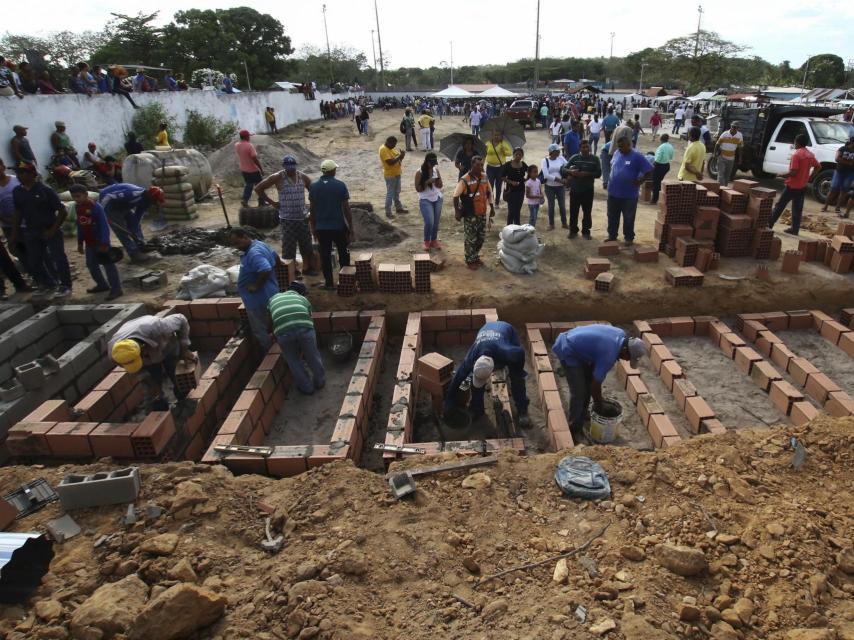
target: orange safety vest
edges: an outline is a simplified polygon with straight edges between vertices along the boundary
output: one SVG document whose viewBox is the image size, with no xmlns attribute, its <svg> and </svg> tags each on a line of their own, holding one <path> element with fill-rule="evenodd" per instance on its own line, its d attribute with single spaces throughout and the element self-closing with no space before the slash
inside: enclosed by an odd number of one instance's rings
<svg viewBox="0 0 854 640">
<path fill-rule="evenodd" d="M 473 211 L 476 216 L 485 216 L 488 208 L 489 193 L 490 189 L 488 179 L 484 173 L 480 179 L 473 178 L 470 173 L 466 173 L 461 179 L 466 184 L 466 190 L 460 197 L 463 199 L 470 198 L 473 205 Z M 462 205 L 463 210 L 466 211 L 467 207 L 464 201 Z"/>
</svg>

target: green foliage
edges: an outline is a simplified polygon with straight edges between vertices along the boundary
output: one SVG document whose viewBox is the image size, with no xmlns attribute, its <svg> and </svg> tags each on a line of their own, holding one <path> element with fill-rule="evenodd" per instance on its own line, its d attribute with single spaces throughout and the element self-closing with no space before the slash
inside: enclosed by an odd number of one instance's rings
<svg viewBox="0 0 854 640">
<path fill-rule="evenodd" d="M 363 53 L 350 47 L 340 46 L 332 47 L 328 56 L 326 49 L 313 46 L 305 46 L 300 51 L 299 57 L 295 59 L 290 67 L 292 75 L 287 79 L 299 82 L 305 82 L 313 80 L 321 84 L 326 85 L 332 81 L 347 84 L 360 81 L 368 67 L 367 58 Z"/>
<path fill-rule="evenodd" d="M 799 69 L 800 80 L 803 81 L 803 75 L 808 66 L 806 85 L 813 88 L 824 88 L 841 87 L 845 80 L 845 67 L 842 58 L 834 54 L 819 54 L 810 57 Z"/>
<path fill-rule="evenodd" d="M 136 134 L 138 139 L 145 149 L 153 149 L 155 136 L 159 128 L 160 122 L 166 122 L 169 134 L 170 141 L 173 146 L 177 145 L 176 134 L 176 122 L 174 118 L 168 114 L 160 103 L 156 102 L 152 102 L 136 110 L 132 120 L 132 129 Z"/>
<path fill-rule="evenodd" d="M 45 37 L 7 33 L 0 38 L 0 50 L 9 58 L 13 60 L 20 60 L 25 58 L 25 52 L 29 50 L 38 52 L 43 55 L 48 70 L 54 73 L 58 73 L 67 69 L 78 62 L 89 60 L 95 50 L 99 48 L 107 39 L 106 34 L 89 31 L 78 33 L 67 31 L 48 33 Z"/>
<path fill-rule="evenodd" d="M 145 15 L 141 12 L 134 16 L 112 13 L 113 19 L 107 24 L 106 31 L 107 37 L 105 42 L 93 53 L 92 58 L 97 64 L 137 64 L 149 66 L 162 66 L 163 60 L 164 44 L 162 40 L 162 29 L 156 28 L 150 24 L 157 18 L 158 12 Z"/>
<path fill-rule="evenodd" d="M 184 131 L 184 143 L 189 146 L 206 150 L 220 148 L 231 140 L 237 131 L 237 127 L 234 123 L 220 120 L 212 116 L 205 116 L 191 109 L 187 114 L 187 119 Z"/>
</svg>

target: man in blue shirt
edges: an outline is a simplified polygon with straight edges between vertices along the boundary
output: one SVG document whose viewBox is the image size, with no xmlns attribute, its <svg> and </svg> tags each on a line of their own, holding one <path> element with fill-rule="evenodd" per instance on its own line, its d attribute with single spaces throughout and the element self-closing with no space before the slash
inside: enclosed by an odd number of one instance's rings
<svg viewBox="0 0 854 640">
<path fill-rule="evenodd" d="M 617 241 L 621 214 L 623 218 L 623 232 L 626 246 L 631 246 L 635 237 L 634 225 L 639 193 L 639 186 L 651 177 L 653 167 L 643 154 L 632 147 L 632 129 L 626 125 L 615 130 L 611 146 L 617 146 L 612 155 L 610 174 L 608 184 L 607 216 L 608 220 L 608 241 Z"/>
<path fill-rule="evenodd" d="M 251 331 L 265 354 L 272 344 L 268 329 L 268 312 L 267 307 L 270 299 L 280 291 L 275 272 L 276 267 L 280 262 L 279 256 L 265 243 L 252 239 L 242 228 L 231 228 L 230 239 L 232 246 L 242 252 L 237 285 L 239 294 L 246 310 Z"/>
<path fill-rule="evenodd" d="M 165 193 L 158 187 L 154 186 L 147 188 L 128 183 L 117 183 L 108 186 L 101 190 L 99 196 L 99 202 L 104 209 L 109 223 L 113 231 L 127 252 L 132 262 L 145 262 L 151 259 L 142 252 L 145 246 L 141 221 L 151 206 L 158 206 L 165 201 Z"/>
<path fill-rule="evenodd" d="M 53 296 L 62 298 L 70 294 L 72 285 L 70 267 L 65 251 L 61 227 L 67 215 L 67 211 L 55 192 L 39 180 L 35 165 L 28 163 L 19 163 L 16 169 L 19 183 L 12 192 L 14 211 L 11 236 L 8 245 L 16 247 L 19 239 L 23 240 L 29 272 L 33 275 L 39 287 L 38 292 L 42 294 L 54 291 Z M 58 284 L 52 272 L 58 274 Z M 48 262 L 52 268 L 47 267 Z"/>
<path fill-rule="evenodd" d="M 309 187 L 310 212 L 309 223 L 312 234 L 318 241 L 324 279 L 324 289 L 331 290 L 335 287 L 332 270 L 332 248 L 333 242 L 337 249 L 340 266 L 350 266 L 349 246 L 355 238 L 349 201 L 349 193 L 346 185 L 335 177 L 338 165 L 330 158 L 321 163 L 322 176 Z"/>
<path fill-rule="evenodd" d="M 620 118 L 614 114 L 614 107 L 609 107 L 606 115 L 602 122 L 605 136 L 605 141 L 609 143 L 614 132 L 620 123 Z"/>
<path fill-rule="evenodd" d="M 582 429 L 588 414 L 591 396 L 596 410 L 601 410 L 602 400 L 602 385 L 607 375 L 618 359 L 629 360 L 632 367 L 636 367 L 638 358 L 647 355 L 646 346 L 641 339 L 629 338 L 623 330 L 609 325 L 587 325 L 567 331 L 559 335 L 552 348 L 553 353 L 557 356 L 565 370 L 565 374 L 570 390 L 570 399 L 569 422 L 574 441 L 582 434 Z"/>
<path fill-rule="evenodd" d="M 515 329 L 508 323 L 501 321 L 485 323 L 478 333 L 464 360 L 456 371 L 445 397 L 445 411 L 455 406 L 457 393 L 461 384 L 471 375 L 472 379 L 471 385 L 472 389 L 469 408 L 474 420 L 484 415 L 484 399 L 485 387 L 495 369 L 508 369 L 511 393 L 517 410 L 519 426 L 526 430 L 532 426 L 528 414 L 529 401 L 527 397 L 525 383 L 526 373 L 524 369 L 525 353 Z"/>
<path fill-rule="evenodd" d="M 571 124 L 571 129 L 566 133 L 563 139 L 563 143 L 564 157 L 568 160 L 579 153 L 581 137 L 578 133 L 578 125 L 576 121 Z"/>
</svg>

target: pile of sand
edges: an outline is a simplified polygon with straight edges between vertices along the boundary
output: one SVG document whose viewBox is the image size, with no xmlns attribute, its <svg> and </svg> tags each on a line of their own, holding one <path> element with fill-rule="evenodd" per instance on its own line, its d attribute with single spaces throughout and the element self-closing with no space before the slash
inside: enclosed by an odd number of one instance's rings
<svg viewBox="0 0 854 640">
<path fill-rule="evenodd" d="M 280 139 L 273 136 L 254 136 L 251 141 L 255 147 L 265 174 L 280 171 L 282 160 L 287 154 L 297 158 L 300 170 L 312 175 L 319 174 L 319 167 L 321 159 L 298 143 L 290 141 L 285 143 Z M 228 186 L 243 186 L 243 181 L 234 149 L 234 143 L 230 142 L 208 156 L 213 175 Z"/>
<path fill-rule="evenodd" d="M 409 237 L 408 233 L 384 220 L 379 216 L 366 209 L 352 206 L 351 210 L 355 231 L 355 240 L 350 248 L 387 247 L 398 244 Z"/>
</svg>

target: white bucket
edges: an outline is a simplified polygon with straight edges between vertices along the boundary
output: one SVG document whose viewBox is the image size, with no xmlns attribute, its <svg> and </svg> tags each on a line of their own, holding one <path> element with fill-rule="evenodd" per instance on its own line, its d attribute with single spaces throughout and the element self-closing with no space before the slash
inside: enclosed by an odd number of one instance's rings
<svg viewBox="0 0 854 640">
<path fill-rule="evenodd" d="M 614 441 L 617 437 L 619 433 L 619 427 L 623 418 L 622 406 L 616 400 L 610 399 L 603 399 L 603 404 L 612 409 L 609 413 L 613 413 L 619 411 L 616 416 L 605 416 L 601 415 L 594 410 L 592 405 L 590 411 L 590 422 L 585 431 L 585 436 L 591 441 L 598 444 L 608 444 Z"/>
</svg>

